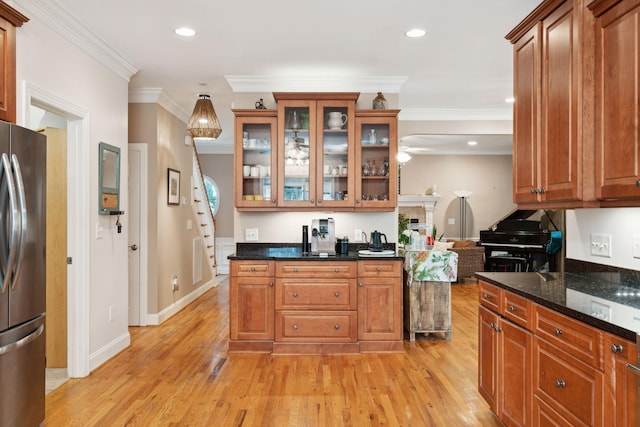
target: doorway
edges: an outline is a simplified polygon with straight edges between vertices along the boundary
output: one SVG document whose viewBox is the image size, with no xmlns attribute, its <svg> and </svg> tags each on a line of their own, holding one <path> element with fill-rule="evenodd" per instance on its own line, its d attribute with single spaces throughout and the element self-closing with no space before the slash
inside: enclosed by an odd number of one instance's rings
<svg viewBox="0 0 640 427">
<path fill-rule="evenodd" d="M 128 184 L 129 196 L 129 238 L 128 247 L 129 269 L 129 297 L 128 318 L 129 326 L 147 326 L 147 282 L 148 248 L 147 242 L 148 230 L 147 225 L 148 201 L 148 145 L 141 143 L 129 143 L 128 147 L 129 169 L 129 180 Z"/>
</svg>

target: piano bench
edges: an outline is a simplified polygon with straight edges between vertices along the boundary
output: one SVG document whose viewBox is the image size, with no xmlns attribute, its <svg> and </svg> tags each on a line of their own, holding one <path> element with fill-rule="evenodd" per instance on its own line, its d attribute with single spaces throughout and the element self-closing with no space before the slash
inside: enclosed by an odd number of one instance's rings
<svg viewBox="0 0 640 427">
<path fill-rule="evenodd" d="M 529 264 L 526 258 L 519 257 L 513 256 L 493 256 L 488 258 L 488 262 L 489 270 L 497 272 L 525 272 L 529 271 Z"/>
</svg>

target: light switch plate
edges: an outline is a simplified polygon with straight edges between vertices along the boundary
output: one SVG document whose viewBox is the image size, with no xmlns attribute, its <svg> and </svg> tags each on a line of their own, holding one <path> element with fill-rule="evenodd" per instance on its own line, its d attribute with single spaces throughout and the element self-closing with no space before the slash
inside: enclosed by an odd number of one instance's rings
<svg viewBox="0 0 640 427">
<path fill-rule="evenodd" d="M 635 258 L 640 258 L 640 234 L 637 234 L 633 235 L 633 246 L 632 251 L 634 259 Z"/>
<path fill-rule="evenodd" d="M 591 255 L 596 256 L 612 258 L 611 234 L 591 234 L 590 241 L 590 249 Z"/>
<path fill-rule="evenodd" d="M 248 241 L 258 241 L 258 229 L 256 228 L 248 228 L 246 229 L 245 230 L 245 240 Z"/>
<path fill-rule="evenodd" d="M 104 229 L 100 223 L 96 223 L 96 239 L 102 239 L 104 234 Z"/>
</svg>

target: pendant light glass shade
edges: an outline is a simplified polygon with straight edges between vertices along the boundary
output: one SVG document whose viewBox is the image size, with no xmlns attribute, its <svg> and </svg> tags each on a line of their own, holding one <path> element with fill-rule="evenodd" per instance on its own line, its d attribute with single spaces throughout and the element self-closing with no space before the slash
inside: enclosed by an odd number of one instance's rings
<svg viewBox="0 0 640 427">
<path fill-rule="evenodd" d="M 187 126 L 187 130 L 194 139 L 215 139 L 221 134 L 222 130 L 209 95 L 201 94 L 196 102 L 192 115 Z"/>
</svg>

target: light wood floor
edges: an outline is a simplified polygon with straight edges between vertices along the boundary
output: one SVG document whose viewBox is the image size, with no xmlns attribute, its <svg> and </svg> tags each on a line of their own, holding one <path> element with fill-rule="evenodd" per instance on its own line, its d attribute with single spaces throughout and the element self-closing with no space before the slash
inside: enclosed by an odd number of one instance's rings
<svg viewBox="0 0 640 427">
<path fill-rule="evenodd" d="M 347 356 L 274 356 L 262 354 L 227 354 L 228 322 L 228 280 L 219 286 L 209 291 L 194 303 L 158 327 L 131 328 L 132 345 L 83 379 L 71 379 L 46 396 L 46 426 L 334 426 L 500 426 L 499 422 L 477 391 L 477 284 L 452 285 L 452 341 L 441 340 L 405 341 L 406 353 Z"/>
</svg>

